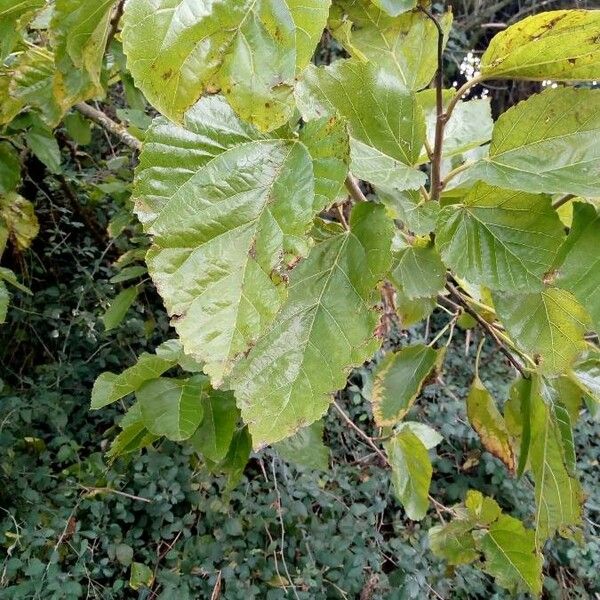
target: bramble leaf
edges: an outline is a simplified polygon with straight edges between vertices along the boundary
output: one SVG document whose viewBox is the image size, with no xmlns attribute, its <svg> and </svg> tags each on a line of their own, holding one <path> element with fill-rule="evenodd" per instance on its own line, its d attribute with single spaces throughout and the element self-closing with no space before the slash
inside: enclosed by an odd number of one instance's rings
<svg viewBox="0 0 600 600">
<path fill-rule="evenodd" d="M 372 308 L 376 300 L 376 286 L 389 269 L 392 226 L 382 207 L 369 203 L 355 205 L 350 220 L 350 230 L 332 234 L 313 247 L 308 257 L 291 272 L 288 298 L 268 331 L 235 367 L 230 381 L 245 422 L 249 425 L 255 448 L 281 440 L 320 418 L 329 406 L 331 393 L 343 387 L 350 369 L 367 360 L 378 346 L 373 334 L 379 316 Z"/>
</svg>

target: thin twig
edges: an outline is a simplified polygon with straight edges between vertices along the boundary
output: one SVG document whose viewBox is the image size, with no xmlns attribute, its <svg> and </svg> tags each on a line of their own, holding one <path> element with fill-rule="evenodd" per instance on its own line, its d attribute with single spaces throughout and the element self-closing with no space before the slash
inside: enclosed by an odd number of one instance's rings
<svg viewBox="0 0 600 600">
<path fill-rule="evenodd" d="M 114 121 L 101 111 L 81 101 L 74 106 L 79 112 L 99 125 L 119 139 L 133 150 L 140 151 L 142 147 L 142 143 L 136 138 L 128 132 L 124 126 Z"/>
<path fill-rule="evenodd" d="M 86 491 L 86 495 L 109 494 L 113 493 L 133 500 L 141 501 L 146 503 L 150 503 L 153 501 L 150 499 L 138 496 L 124 492 L 108 487 L 92 487 L 80 486 Z"/>
<path fill-rule="evenodd" d="M 345 181 L 345 185 L 352 199 L 356 202 L 364 202 L 368 201 L 366 197 L 361 190 L 358 183 L 357 179 L 353 175 L 349 173 Z"/>
<path fill-rule="evenodd" d="M 384 462 L 389 468 L 390 464 L 385 455 L 375 443 L 372 438 L 356 425 L 352 420 L 346 413 L 339 405 L 334 399 L 333 401 L 333 405 L 339 413 L 345 422 L 371 447 Z"/>
<path fill-rule="evenodd" d="M 526 380 L 529 376 L 522 365 L 516 360 L 510 351 L 497 335 L 495 329 L 484 319 L 476 311 L 472 309 L 468 303 L 457 289 L 452 284 L 448 282 L 445 287 L 452 296 L 463 308 L 469 315 L 473 317 L 482 328 L 489 333 L 497 345 L 499 349 L 506 357 L 509 361 Z"/>
<path fill-rule="evenodd" d="M 555 201 L 552 205 L 553 209 L 557 209 L 576 197 L 576 195 L 572 194 L 568 194 L 564 196 Z"/>
</svg>

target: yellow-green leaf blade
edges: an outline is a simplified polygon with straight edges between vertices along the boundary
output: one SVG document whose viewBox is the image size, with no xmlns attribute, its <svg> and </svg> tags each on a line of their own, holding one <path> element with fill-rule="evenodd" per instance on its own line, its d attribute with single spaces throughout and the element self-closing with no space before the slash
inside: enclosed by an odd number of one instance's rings
<svg viewBox="0 0 600 600">
<path fill-rule="evenodd" d="M 288 298 L 269 330 L 235 367 L 230 381 L 244 420 L 248 424 L 256 448 L 278 441 L 320 418 L 329 406 L 331 393 L 343 387 L 350 369 L 364 362 L 377 346 L 373 334 L 379 317 L 373 308 L 376 299 L 376 286 L 389 269 L 392 225 L 383 208 L 367 202 L 354 207 L 350 221 L 350 230 L 331 235 L 311 249 L 310 255 L 292 271 Z"/>
<path fill-rule="evenodd" d="M 546 79 L 568 81 L 594 80 L 600 78 L 600 49 L 597 38 L 600 27 L 600 10 L 557 10 L 537 14 L 523 19 L 495 36 L 482 56 L 481 65 L 481 72 L 484 76 L 496 79 L 505 78 L 542 80 Z"/>
</svg>

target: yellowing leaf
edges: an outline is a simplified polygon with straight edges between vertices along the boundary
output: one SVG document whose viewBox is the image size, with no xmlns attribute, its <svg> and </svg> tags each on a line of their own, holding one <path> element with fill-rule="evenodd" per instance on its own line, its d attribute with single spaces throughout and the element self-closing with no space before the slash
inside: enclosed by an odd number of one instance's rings
<svg viewBox="0 0 600 600">
<path fill-rule="evenodd" d="M 594 206 L 578 202 L 574 204 L 573 223 L 567 239 L 560 251 L 557 261 L 555 284 L 560 287 L 569 291 L 575 296 L 592 317 L 594 329 L 600 333 L 600 254 L 597 250 L 600 246 L 600 216 Z"/>
<path fill-rule="evenodd" d="M 157 119 L 147 134 L 135 183 L 136 213 L 154 240 L 147 256 L 148 269 L 163 299 L 187 354 L 206 364 L 205 372 L 211 376 L 216 387 L 230 370 L 233 363 L 267 328 L 279 308 L 284 295 L 286 267 L 284 261 L 307 254 L 310 243 L 308 233 L 316 211 L 322 208 L 323 200 L 316 201 L 313 159 L 321 165 L 328 153 L 323 147 L 312 157 L 305 145 L 292 135 L 287 139 L 266 137 L 238 119 L 222 97 L 213 96 L 202 100 L 186 114 L 184 129 L 162 118 Z M 318 184 L 321 197 L 330 194 L 321 178 Z M 332 160 L 338 160 L 338 150 L 332 147 Z"/>
<path fill-rule="evenodd" d="M 268 331 L 235 367 L 230 381 L 245 422 L 249 425 L 255 448 L 283 439 L 320 418 L 331 402 L 330 394 L 344 386 L 349 370 L 368 359 L 378 345 L 373 335 L 379 317 L 373 308 L 377 298 L 376 285 L 383 278 L 389 267 L 393 223 L 386 216 L 383 207 L 368 202 L 354 206 L 350 221 L 350 230 L 333 233 L 313 247 L 309 255 L 291 273 L 288 298 Z"/>
<path fill-rule="evenodd" d="M 199 3 L 195 0 L 129 0 L 125 6 L 123 40 L 128 67 L 137 85 L 153 105 L 172 120 L 181 122 L 185 112 L 202 96 L 221 91 L 239 115 L 263 130 L 272 130 L 282 125 L 291 117 L 293 105 L 292 91 L 296 72 L 306 66 L 325 26 L 330 2 L 326 0 L 287 0 L 275 3 L 268 0 L 227 0 L 223 2 Z"/>
<path fill-rule="evenodd" d="M 553 287 L 547 287 L 538 292 L 518 295 L 494 293 L 494 303 L 498 317 L 518 346 L 526 352 L 533 354 L 539 363 L 542 371 L 547 374 L 557 374 L 566 372 L 573 363 L 578 354 L 585 350 L 584 334 L 589 324 L 589 317 L 584 309 L 569 292 Z"/>
<path fill-rule="evenodd" d="M 472 176 L 501 187 L 535 193 L 562 193 L 593 197 L 597 195 L 600 184 L 600 146 L 596 143 L 600 132 L 600 90 L 565 88 L 548 89 L 540 94 L 536 94 L 513 107 L 500 116 L 494 128 L 488 157 L 481 160 L 473 169 Z"/>
<path fill-rule="evenodd" d="M 428 538 L 430 549 L 434 555 L 445 560 L 449 565 L 458 565 L 471 563 L 478 558 L 479 554 L 472 533 L 474 526 L 469 520 L 456 520 L 446 524 L 432 527 L 428 532 Z"/>
<path fill-rule="evenodd" d="M 470 423 L 477 433 L 485 449 L 502 461 L 512 473 L 515 469 L 515 460 L 506 425 L 491 395 L 477 376 L 473 382 L 466 402 L 468 419 Z"/>
<path fill-rule="evenodd" d="M 562 437 L 553 409 L 542 398 L 539 381 L 535 379 L 531 396 L 531 443 L 529 455 L 532 473 L 535 485 L 536 512 L 535 516 L 536 544 L 539 547 L 557 532 L 564 537 L 571 537 L 581 524 L 583 495 L 580 483 L 568 473 L 565 463 Z"/>
<path fill-rule="evenodd" d="M 23 251 L 30 247 L 33 240 L 39 232 L 39 223 L 34 211 L 33 204 L 15 192 L 11 192 L 4 195 L 0 195 L 0 229 L 5 228 L 10 239 L 18 251 Z"/>
<path fill-rule="evenodd" d="M 414 344 L 396 352 L 387 354 L 378 366 L 374 372 L 372 395 L 371 399 L 375 421 L 379 426 L 394 425 L 404 417 L 413 404 L 426 380 L 432 371 L 443 359 L 443 350 L 436 350 L 422 344 Z"/>
<path fill-rule="evenodd" d="M 419 438 L 409 429 L 405 428 L 389 440 L 384 443 L 385 448 L 392 471 L 392 481 L 397 498 L 401 503 L 408 517 L 414 520 L 422 520 L 426 515 L 429 503 L 428 496 L 432 473 L 432 467 L 427 450 Z"/>
<path fill-rule="evenodd" d="M 482 56 L 481 65 L 482 76 L 496 79 L 505 78 L 543 80 L 547 79 L 566 81 L 592 80 L 600 78 L 600 47 L 597 40 L 597 36 L 600 29 L 600 10 L 558 10 L 547 12 L 543 12 L 523 19 L 495 36 Z"/>
<path fill-rule="evenodd" d="M 564 238 L 563 228 L 547 197 L 519 192 L 512 192 L 480 183 L 469 192 L 461 203 L 444 207 L 439 214 L 436 245 L 444 262 L 460 276 L 473 283 L 481 284 L 496 290 L 516 290 L 541 288 L 543 275 L 550 269 L 559 247 Z"/>
</svg>

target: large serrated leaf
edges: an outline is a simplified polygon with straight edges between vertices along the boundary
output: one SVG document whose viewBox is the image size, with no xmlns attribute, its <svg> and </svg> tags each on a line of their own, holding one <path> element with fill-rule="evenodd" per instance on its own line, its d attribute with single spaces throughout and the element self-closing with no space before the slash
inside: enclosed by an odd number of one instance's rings
<svg viewBox="0 0 600 600">
<path fill-rule="evenodd" d="M 498 317 L 518 346 L 526 352 L 533 354 L 539 364 L 542 371 L 547 374 L 557 374 L 566 372 L 579 354 L 585 349 L 584 335 L 589 324 L 589 315 L 570 292 L 554 287 L 547 287 L 538 292 L 518 295 L 494 293 L 494 303 Z"/>
<path fill-rule="evenodd" d="M 159 118 L 148 132 L 135 184 L 136 212 L 154 242 L 147 257 L 149 271 L 163 299 L 187 353 L 206 364 L 206 371 L 217 385 L 237 357 L 264 332 L 280 306 L 284 287 L 285 253 L 291 258 L 306 254 L 309 246 L 308 232 L 316 212 L 312 156 L 298 139 L 267 138 L 239 120 L 221 97 L 210 97 L 202 100 L 186 115 L 186 130 Z M 322 151 L 319 160 L 325 160 Z"/>
<path fill-rule="evenodd" d="M 248 424 L 256 448 L 281 440 L 321 417 L 329 405 L 331 393 L 343 387 L 351 367 L 357 366 L 369 358 L 378 345 L 372 334 L 379 318 L 373 308 L 376 298 L 376 285 L 383 278 L 389 267 L 393 222 L 386 217 L 383 207 L 364 202 L 354 207 L 350 221 L 350 230 L 331 235 L 312 249 L 308 257 L 292 271 L 288 298 L 269 330 L 234 368 L 231 381 L 244 421 Z"/>
<path fill-rule="evenodd" d="M 559 252 L 557 263 L 555 284 L 571 292 L 588 312 L 592 319 L 595 330 L 600 333 L 600 254 L 598 250 L 600 246 L 600 216 L 594 206 L 587 204 L 576 202 L 573 207 L 573 219 L 571 228 L 567 239 Z"/>
<path fill-rule="evenodd" d="M 432 467 L 427 449 L 416 434 L 407 428 L 405 428 L 383 444 L 385 448 L 392 471 L 392 481 L 397 498 L 401 503 L 408 517 L 414 520 L 420 520 L 425 517 L 429 504 L 428 496 L 432 473 Z"/>
<path fill-rule="evenodd" d="M 481 540 L 481 546 L 486 559 L 482 569 L 493 576 L 496 582 L 514 593 L 518 591 L 524 591 L 539 595 L 542 589 L 542 569 L 543 559 L 536 549 L 534 532 L 525 528 L 521 521 L 507 515 L 500 515 L 496 522 L 491 524 L 489 530 Z"/>
<path fill-rule="evenodd" d="M 580 483 L 570 475 L 565 465 L 563 439 L 552 407 L 545 402 L 540 392 L 540 382 L 536 379 L 532 387 L 531 402 L 531 442 L 529 455 L 532 473 L 535 485 L 536 512 L 535 516 L 536 542 L 538 547 L 557 532 L 564 537 L 571 537 L 576 529 L 580 527 L 582 519 L 582 507 L 583 495 Z"/>
<path fill-rule="evenodd" d="M 395 77 L 369 64 L 352 59 L 338 61 L 327 67 L 310 67 L 304 72 L 297 89 L 298 104 L 304 118 L 308 120 L 339 114 L 348 120 L 352 144 L 352 170 L 355 175 L 372 183 L 400 190 L 418 188 L 425 180 L 425 174 L 413 168 L 419 157 L 425 134 L 425 127 L 422 112 L 413 94 L 406 90 Z"/>
<path fill-rule="evenodd" d="M 264 130 L 273 130 L 286 122 L 292 114 L 294 76 L 309 62 L 326 22 L 330 0 L 286 0 L 279 2 L 268 0 L 230 0 L 200 3 L 195 0 L 129 0 L 125 6 L 123 38 L 128 65 L 136 83 L 153 105 L 172 120 L 181 121 L 186 111 L 203 95 L 222 91 L 239 115 Z"/>
<path fill-rule="evenodd" d="M 179 379 L 162 377 L 145 382 L 136 392 L 136 397 L 139 403 L 144 425 L 154 435 L 163 436 L 175 441 L 180 441 L 190 438 L 199 426 L 203 416 L 203 399 L 209 392 L 209 388 L 207 378 L 201 374 L 192 377 Z"/>
<path fill-rule="evenodd" d="M 10 54 L 20 38 L 21 32 L 33 15 L 45 5 L 45 0 L 2 0 L 0 3 L 0 64 Z"/>
<path fill-rule="evenodd" d="M 430 548 L 433 554 L 438 557 L 443 559 L 451 565 L 458 565 L 471 563 L 478 558 L 479 554 L 472 533 L 473 527 L 473 523 L 467 520 L 455 520 L 447 524 L 434 526 L 428 532 L 428 539 Z"/>
<path fill-rule="evenodd" d="M 444 289 L 446 269 L 440 258 L 436 249 L 432 246 L 423 247 L 419 246 L 409 246 L 396 253 L 396 259 L 390 275 L 390 281 L 411 300 L 428 297 L 434 297 Z"/>
<path fill-rule="evenodd" d="M 600 27 L 600 10 L 556 10 L 531 16 L 518 22 L 495 36 L 481 58 L 481 73 L 486 77 L 497 79 L 503 78 L 571 81 L 592 80 L 600 78 L 600 46 L 597 38 Z"/>
<path fill-rule="evenodd" d="M 511 472 L 515 472 L 515 459 L 508 432 L 505 422 L 496 405 L 491 395 L 477 376 L 473 382 L 466 401 L 468 420 L 477 433 L 485 449 L 502 461 Z"/>
<path fill-rule="evenodd" d="M 496 290 L 536 289 L 541 287 L 543 275 L 549 270 L 564 236 L 563 228 L 547 197 L 519 192 L 512 192 L 480 183 L 469 192 L 461 203 L 444 207 L 439 214 L 436 244 L 445 263 L 460 276 L 474 283 L 478 283 Z"/>
<path fill-rule="evenodd" d="M 326 471 L 329 467 L 329 450 L 325 445 L 323 441 L 324 426 L 323 419 L 301 429 L 292 436 L 275 444 L 275 449 L 285 460 L 304 467 Z"/>
<path fill-rule="evenodd" d="M 433 77 L 437 68 L 437 53 L 438 31 L 435 25 L 424 13 L 415 11 L 397 16 L 393 16 L 373 5 L 372 0 L 335 0 L 330 21 L 333 34 L 351 55 L 362 60 L 367 60 L 385 69 L 407 88 L 413 90 L 418 90 L 427 86 Z M 440 20 L 445 33 L 444 44 L 452 23 L 452 13 L 446 12 Z M 393 4 L 398 4 L 398 0 L 379 0 L 382 9 L 384 3 L 389 7 Z M 400 4 L 406 4 L 407 0 L 399 0 Z"/>
<path fill-rule="evenodd" d="M 600 146 L 596 143 L 600 132 L 600 90 L 565 88 L 549 89 L 539 94 L 534 95 L 505 112 L 498 120 L 495 125 L 489 150 L 489 156 L 480 161 L 474 168 L 472 175 L 493 185 L 535 193 L 569 193 L 593 197 L 597 195 L 600 184 Z"/>
<path fill-rule="evenodd" d="M 432 371 L 443 358 L 443 350 L 437 350 L 422 344 L 414 344 L 394 353 L 388 353 L 375 369 L 371 399 L 375 421 L 379 426 L 394 425 L 404 417 L 414 402 L 426 380 Z"/>
</svg>

